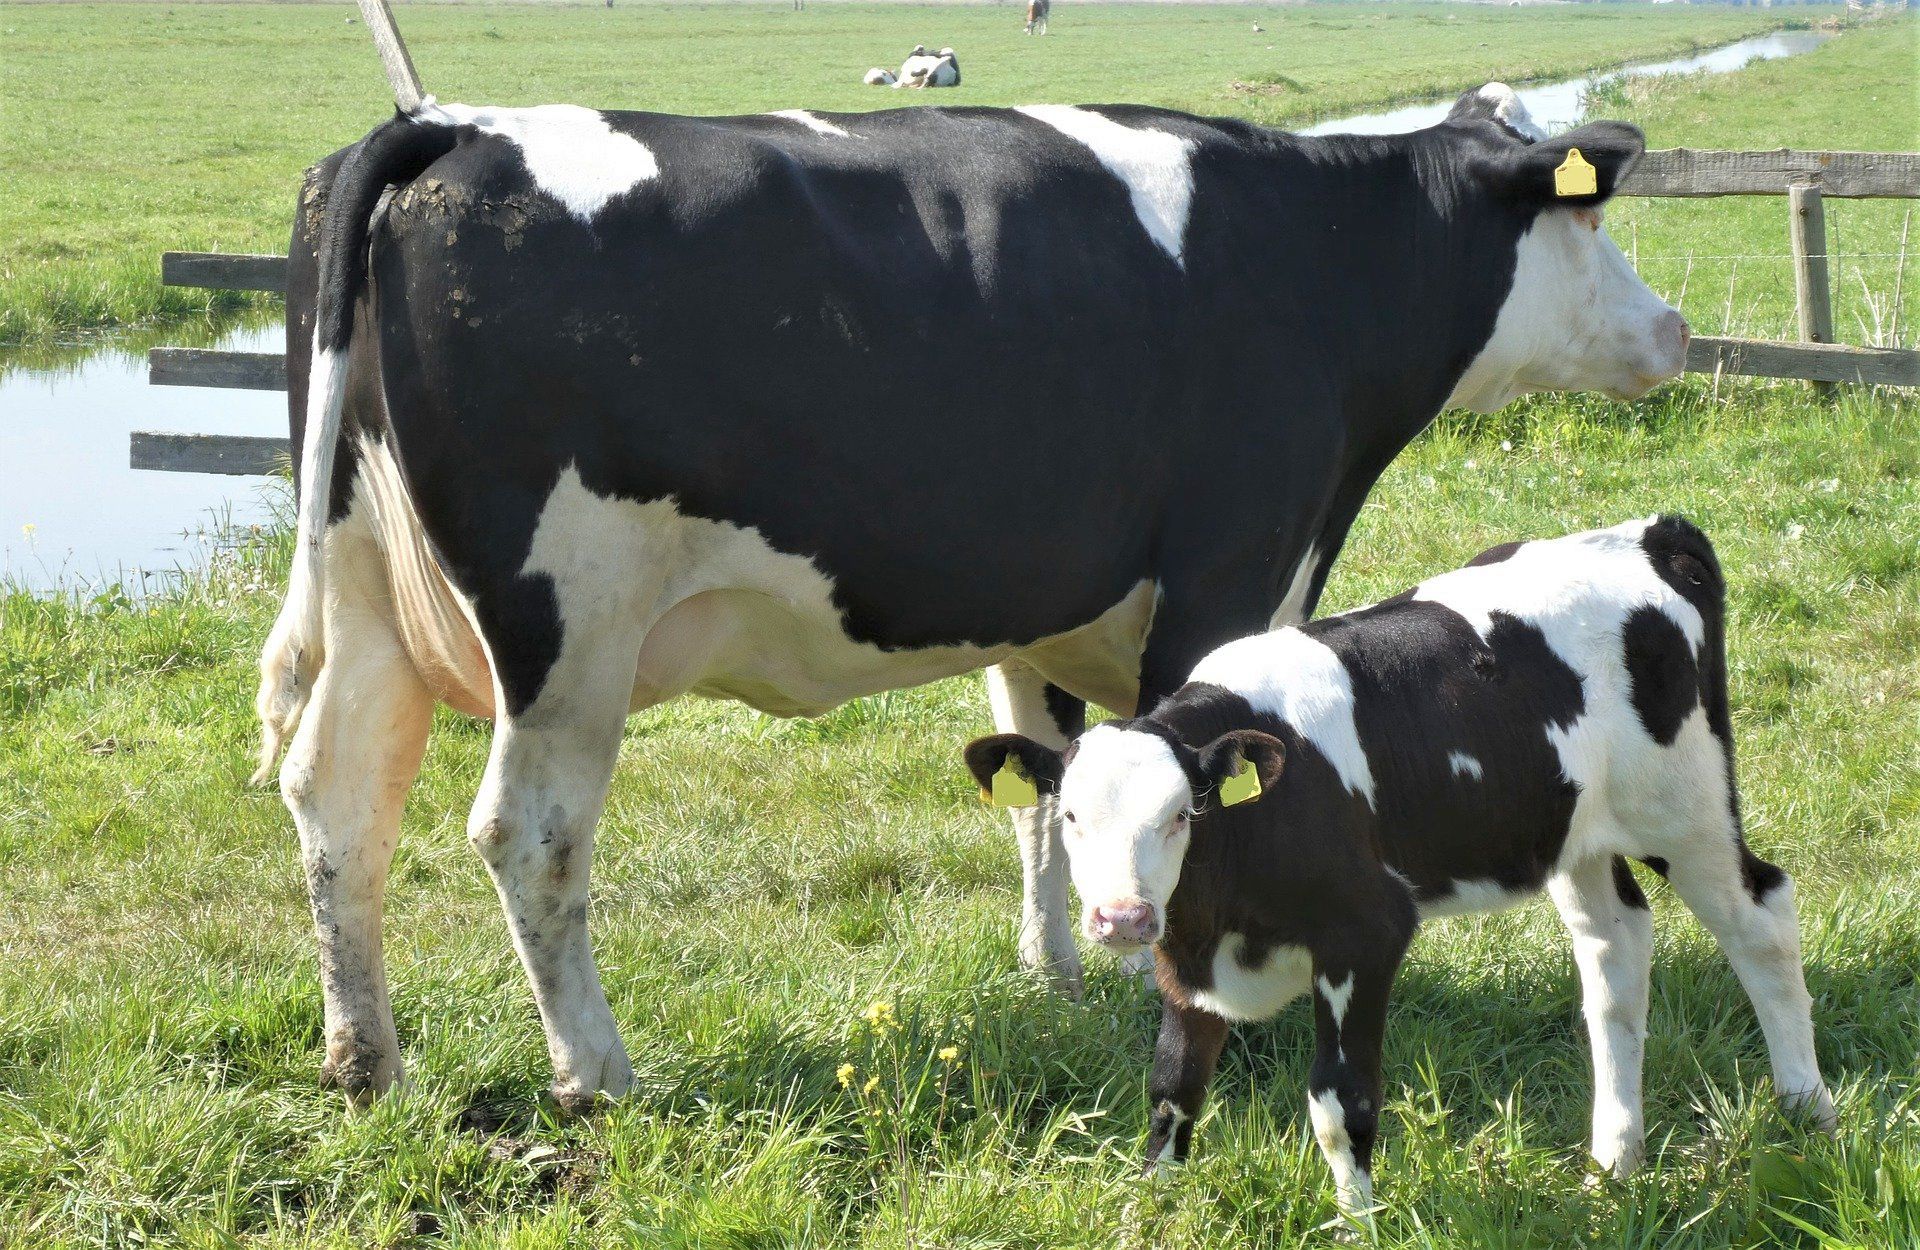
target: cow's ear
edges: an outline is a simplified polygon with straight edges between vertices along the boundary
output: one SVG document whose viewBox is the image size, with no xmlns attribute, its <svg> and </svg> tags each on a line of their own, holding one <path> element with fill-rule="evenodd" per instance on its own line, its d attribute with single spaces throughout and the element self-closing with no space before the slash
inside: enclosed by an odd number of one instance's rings
<svg viewBox="0 0 1920 1250">
<path fill-rule="evenodd" d="M 1258 731 L 1240 730 L 1221 735 L 1199 753 L 1199 770 L 1223 807 L 1256 800 L 1270 790 L 1281 774 L 1285 760 L 1285 747 L 1276 737 Z"/>
<path fill-rule="evenodd" d="M 1503 149 L 1492 174 L 1510 197 L 1536 207 L 1593 207 L 1606 201 L 1617 189 L 1646 148 L 1642 131 L 1625 123 L 1602 120 L 1536 143 Z"/>
<path fill-rule="evenodd" d="M 1057 793 L 1063 768 L 1061 753 L 1018 734 L 998 734 L 975 739 L 964 748 L 964 758 L 970 771 L 983 793 L 997 803 L 995 780 L 1006 768 L 1010 758 L 1016 762 L 1015 777 L 1030 782 L 1038 795 Z M 1015 806 L 1022 804 L 1000 803 Z"/>
</svg>

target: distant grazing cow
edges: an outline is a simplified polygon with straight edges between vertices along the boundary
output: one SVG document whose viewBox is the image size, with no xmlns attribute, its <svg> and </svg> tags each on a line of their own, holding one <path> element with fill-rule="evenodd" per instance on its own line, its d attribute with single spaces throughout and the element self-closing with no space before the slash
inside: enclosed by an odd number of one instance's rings
<svg viewBox="0 0 1920 1250">
<path fill-rule="evenodd" d="M 1052 0 L 1029 0 L 1026 14 L 1025 33 L 1029 35 L 1046 35 Z"/>
<path fill-rule="evenodd" d="M 866 86 L 892 86 L 896 84 L 897 79 L 894 73 L 884 68 L 876 67 L 869 69 L 863 79 Z"/>
<path fill-rule="evenodd" d="M 962 82 L 956 54 L 951 47 L 942 48 L 938 53 L 928 53 L 921 44 L 904 61 L 895 86 L 905 88 L 956 87 Z"/>
<path fill-rule="evenodd" d="M 380 948 L 383 883 L 437 700 L 496 721 L 492 752 L 467 827 L 496 884 L 543 1020 L 563 1103 L 624 1092 L 632 1074 L 588 944 L 589 864 L 627 713 L 691 693 L 739 699 L 778 715 L 818 715 L 854 697 L 987 668 L 995 724 L 1062 747 L 1080 728 L 1086 699 L 1129 715 L 1167 695 L 1220 642 L 1306 615 L 1371 485 L 1399 450 L 1447 404 L 1490 410 L 1527 391 L 1590 388 L 1635 397 L 1681 369 L 1686 324 L 1641 282 L 1600 226 L 1600 206 L 1642 150 L 1637 130 L 1601 122 L 1537 145 L 1497 123 L 1477 92 L 1443 125 L 1401 136 L 1313 138 L 1146 107 L 894 110 L 724 118 L 429 104 L 326 160 L 303 191 L 288 273 L 289 405 L 301 494 L 292 582 L 262 659 L 263 776 L 291 734 L 280 783 L 300 830 L 320 948 L 329 1075 L 359 1099 L 401 1073 Z M 1080 978 L 1057 822 L 1021 811 L 1022 959 L 1076 989 Z M 1553 173 L 1577 144 L 1597 170 L 1594 191 L 1557 196 Z M 906 406 L 859 401 L 912 390 Z"/>
<path fill-rule="evenodd" d="M 1319 1042 L 1308 1088 L 1310 1116 L 1348 1214 L 1371 1205 L 1370 1164 L 1382 1096 L 1381 1045 L 1390 985 L 1419 918 L 1512 906 L 1546 887 L 1573 936 L 1596 1072 L 1592 1154 L 1617 1174 L 1632 1170 L 1643 1156 L 1641 1074 L 1653 932 L 1650 911 L 1626 859 L 1638 859 L 1666 878 L 1722 944 L 1752 1001 L 1772 1055 L 1775 1091 L 1831 1129 L 1835 1111 L 1817 1065 L 1790 879 L 1746 848 L 1734 780 L 1724 641 L 1724 584 L 1711 544 L 1691 523 L 1669 516 L 1547 541 L 1503 545 L 1380 605 L 1228 643 L 1200 662 L 1190 682 L 1141 718 L 1097 725 L 1063 753 L 1015 734 L 979 739 L 965 753 L 976 779 L 990 787 L 1010 756 L 1065 817 L 1065 844 L 1089 939 L 1123 952 L 1152 942 L 1165 1006 L 1151 1083 L 1150 1165 L 1183 1158 L 1230 1021 L 1262 1020 L 1311 990 Z"/>
</svg>

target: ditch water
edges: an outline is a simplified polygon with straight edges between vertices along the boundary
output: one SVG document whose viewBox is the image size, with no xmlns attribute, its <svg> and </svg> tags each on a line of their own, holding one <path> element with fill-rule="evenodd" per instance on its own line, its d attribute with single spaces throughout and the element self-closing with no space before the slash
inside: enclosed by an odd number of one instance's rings
<svg viewBox="0 0 1920 1250">
<path fill-rule="evenodd" d="M 128 467 L 128 436 L 133 430 L 272 435 L 285 430 L 284 396 L 278 393 L 148 386 L 143 352 L 111 345 L 61 368 L 14 368 L 0 351 L 0 581 L 40 591 L 62 588 L 89 593 L 117 585 L 132 594 L 163 588 L 185 568 L 198 567 L 235 529 L 270 520 L 286 492 L 279 484 L 259 478 L 134 470 Z M 1553 132 L 1578 123 L 1587 93 L 1598 84 L 1626 77 L 1735 70 L 1755 61 L 1788 57 L 1811 50 L 1830 36 L 1798 30 L 1757 37 L 1688 57 L 1637 65 L 1518 90 L 1535 121 Z M 1395 133 L 1422 128 L 1445 118 L 1450 99 L 1319 123 L 1301 133 Z M 234 331 L 215 345 L 232 350 L 281 351 L 284 332 L 278 324 Z"/>
</svg>

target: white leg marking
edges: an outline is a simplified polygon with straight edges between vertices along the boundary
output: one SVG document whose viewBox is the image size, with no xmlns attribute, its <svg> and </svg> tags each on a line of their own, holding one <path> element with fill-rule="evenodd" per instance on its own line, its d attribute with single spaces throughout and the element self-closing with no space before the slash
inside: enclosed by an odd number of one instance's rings
<svg viewBox="0 0 1920 1250">
<path fill-rule="evenodd" d="M 1062 841 L 1058 803 L 1048 796 L 1036 807 L 1012 810 L 1011 817 L 1020 850 L 1023 873 L 1023 897 L 1019 941 L 1020 956 L 1024 966 L 1048 971 L 1067 992 L 1077 994 L 1082 986 L 1082 969 L 1074 938 L 1072 915 L 1068 894 L 1069 864 Z M 1054 723 L 1045 702 L 1046 681 L 1036 670 L 1019 660 L 1008 660 L 987 669 L 988 696 L 997 730 L 1018 733 L 1059 750 L 1069 742 Z"/>
<path fill-rule="evenodd" d="M 1316 1138 L 1334 1175 L 1338 1207 L 1343 1214 L 1356 1217 L 1373 1206 L 1371 1177 L 1357 1163 L 1346 1127 L 1344 1111 L 1335 1092 L 1324 1090 L 1312 1095 L 1309 1101 L 1309 1110 Z"/>
<path fill-rule="evenodd" d="M 1192 1118 L 1169 1100 L 1162 1100 L 1156 1108 L 1156 1114 L 1166 1114 L 1172 1119 L 1172 1126 L 1165 1144 L 1155 1159 L 1154 1166 L 1156 1174 L 1161 1174 L 1176 1162 L 1175 1157 L 1178 1129 Z"/>
<path fill-rule="evenodd" d="M 1318 546 L 1310 545 L 1294 569 L 1281 602 L 1270 619 L 1269 630 L 1302 623 L 1306 616 L 1306 604 L 1321 558 Z"/>
<path fill-rule="evenodd" d="M 1631 1173 L 1643 1159 L 1645 1133 L 1642 1094 L 1642 1078 L 1653 939 L 1652 916 L 1648 910 L 1622 902 L 1615 887 L 1610 859 L 1592 859 L 1554 874 L 1547 888 L 1572 936 L 1575 959 L 1583 984 L 1583 1009 L 1592 1048 L 1595 1086 L 1591 1146 L 1594 1159 L 1618 1177 Z"/>
<path fill-rule="evenodd" d="M 1350 972 L 1339 986 L 1335 986 L 1323 975 L 1318 977 L 1316 982 L 1319 993 L 1327 1004 L 1336 1029 L 1341 1026 L 1355 987 L 1354 975 Z"/>
<path fill-rule="evenodd" d="M 1032 105 L 1016 109 L 1085 145 L 1106 168 L 1126 186 L 1135 212 L 1152 241 L 1184 268 L 1184 245 L 1193 191 L 1190 157 L 1193 141 L 1157 130 L 1129 128 L 1090 110 L 1065 105 Z"/>
</svg>

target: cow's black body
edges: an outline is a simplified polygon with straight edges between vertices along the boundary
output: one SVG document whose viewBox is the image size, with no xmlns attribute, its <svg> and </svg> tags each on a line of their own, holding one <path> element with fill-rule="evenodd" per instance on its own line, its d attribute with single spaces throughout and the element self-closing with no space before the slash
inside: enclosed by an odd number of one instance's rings
<svg viewBox="0 0 1920 1250">
<path fill-rule="evenodd" d="M 386 403 L 355 403 L 348 417 L 393 442 L 427 534 L 453 583 L 473 599 L 512 711 L 537 695 L 561 632 L 550 589 L 518 577 L 541 506 L 570 463 L 593 492 L 641 501 L 670 497 L 691 514 L 754 527 L 778 550 L 807 555 L 832 579 L 849 636 L 887 648 L 1028 642 L 1085 624 L 1146 579 L 1162 596 L 1140 673 L 1145 703 L 1173 688 L 1211 645 L 1266 625 L 1310 548 L 1320 553 L 1305 611 L 1371 483 L 1439 407 L 1492 328 L 1535 206 L 1491 198 L 1475 182 L 1475 165 L 1504 143 L 1492 123 L 1466 121 L 1407 136 L 1312 139 L 1129 105 L 1099 110 L 1114 121 L 1190 138 L 1194 187 L 1183 269 L 1141 229 L 1125 188 L 1084 146 L 1016 111 L 926 108 L 831 118 L 858 139 L 829 138 L 777 116 L 717 119 L 607 114 L 658 156 L 660 173 L 583 224 L 536 187 L 512 142 L 471 129 L 394 122 L 365 141 L 363 163 L 404 184 L 371 233 L 371 333 L 355 354 L 363 373 L 375 342 Z M 289 298 L 297 447 L 317 246 L 312 213 L 297 226 Z M 353 466 L 343 454 L 334 478 L 335 512 L 345 507 Z M 325 187 L 348 152 L 320 168 Z"/>
</svg>

